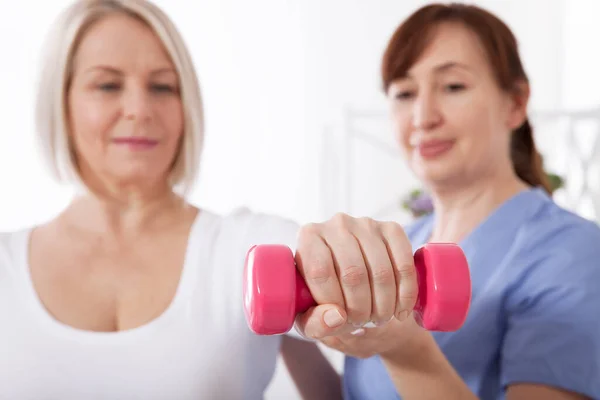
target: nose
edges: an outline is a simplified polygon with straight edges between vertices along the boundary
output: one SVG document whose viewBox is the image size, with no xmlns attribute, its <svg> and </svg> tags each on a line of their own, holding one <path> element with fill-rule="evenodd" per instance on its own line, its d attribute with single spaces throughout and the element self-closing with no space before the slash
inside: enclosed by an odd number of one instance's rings
<svg viewBox="0 0 600 400">
<path fill-rule="evenodd" d="M 430 92 L 425 92 L 420 95 L 413 104 L 413 119 L 412 117 L 413 128 L 419 130 L 430 130 L 438 126 L 441 121 L 441 114 L 434 94 Z"/>
<path fill-rule="evenodd" d="M 151 114 L 152 107 L 150 95 L 144 84 L 134 84 L 132 83 L 126 87 L 126 89 L 123 94 L 123 112 L 126 119 L 143 121 L 151 119 L 152 113 Z"/>
</svg>

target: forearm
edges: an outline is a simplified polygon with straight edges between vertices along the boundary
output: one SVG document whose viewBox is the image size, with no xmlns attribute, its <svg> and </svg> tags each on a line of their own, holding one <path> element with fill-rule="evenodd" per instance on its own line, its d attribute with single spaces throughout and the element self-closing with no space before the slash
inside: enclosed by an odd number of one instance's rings
<svg viewBox="0 0 600 400">
<path fill-rule="evenodd" d="M 455 400 L 477 400 L 477 398 L 464 382 L 448 361 L 431 336 L 427 335 L 419 343 L 416 348 L 414 357 L 395 357 L 391 355 L 381 356 L 383 362 L 398 392 L 403 399 L 410 400 L 416 399 L 421 400 L 438 399 Z"/>
<path fill-rule="evenodd" d="M 284 336 L 282 341 L 281 352 L 282 357 L 292 379 L 301 395 L 303 399 L 320 400 L 329 400 L 342 399 L 342 391 L 341 380 L 339 375 L 315 343 L 298 340 L 288 336 Z"/>
</svg>

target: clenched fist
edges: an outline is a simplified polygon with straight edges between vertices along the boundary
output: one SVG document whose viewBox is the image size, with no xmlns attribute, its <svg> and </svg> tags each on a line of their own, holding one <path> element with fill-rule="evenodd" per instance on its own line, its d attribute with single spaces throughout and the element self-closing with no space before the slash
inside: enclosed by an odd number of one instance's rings
<svg viewBox="0 0 600 400">
<path fill-rule="evenodd" d="M 400 321 L 406 320 L 414 308 L 418 292 L 417 274 L 414 264 L 412 246 L 401 226 L 392 222 L 379 222 L 369 218 L 354 218 L 344 214 L 338 214 L 324 223 L 314 223 L 303 226 L 299 234 L 296 255 L 297 266 L 318 306 L 296 317 L 296 327 L 300 333 L 308 337 L 319 339 L 352 331 L 370 322 L 380 326 L 395 317 Z"/>
</svg>

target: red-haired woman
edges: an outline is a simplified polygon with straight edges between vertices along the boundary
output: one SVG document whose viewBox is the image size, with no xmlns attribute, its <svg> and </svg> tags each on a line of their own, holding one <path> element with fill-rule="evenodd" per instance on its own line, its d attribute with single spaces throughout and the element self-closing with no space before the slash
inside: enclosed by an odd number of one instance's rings
<svg viewBox="0 0 600 400">
<path fill-rule="evenodd" d="M 350 334 L 321 338 L 323 343 L 347 354 L 343 383 L 345 398 L 358 400 L 409 399 L 508 399 L 515 400 L 600 398 L 600 289 L 600 229 L 595 224 L 558 207 L 551 199 L 527 115 L 529 87 L 514 35 L 500 19 L 479 7 L 459 4 L 424 6 L 409 17 L 394 33 L 383 56 L 382 83 L 389 100 L 396 135 L 406 161 L 432 194 L 435 214 L 419 219 L 405 230 L 415 249 L 427 242 L 459 242 L 469 260 L 474 288 L 470 313 L 461 331 L 449 333 L 424 331 L 410 318 L 400 323 L 398 319 Z M 305 380 L 300 363 L 291 357 L 299 345 L 284 338 L 284 354 L 299 387 Z M 308 364 L 312 353 L 303 352 Z"/>
</svg>

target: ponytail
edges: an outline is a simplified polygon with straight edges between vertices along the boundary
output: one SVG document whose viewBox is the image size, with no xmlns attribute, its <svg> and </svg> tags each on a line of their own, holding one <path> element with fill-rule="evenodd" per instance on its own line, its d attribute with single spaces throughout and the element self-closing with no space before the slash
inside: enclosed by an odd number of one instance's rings
<svg viewBox="0 0 600 400">
<path fill-rule="evenodd" d="M 540 186 L 550 194 L 552 192 L 550 184 L 543 167 L 543 163 L 542 158 L 535 145 L 532 128 L 527 118 L 524 123 L 517 129 L 513 132 L 511 142 L 511 158 L 515 172 L 519 178 L 528 184 L 535 187 Z"/>
</svg>

